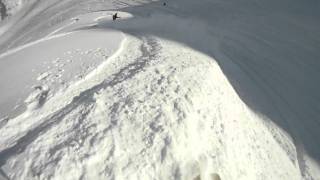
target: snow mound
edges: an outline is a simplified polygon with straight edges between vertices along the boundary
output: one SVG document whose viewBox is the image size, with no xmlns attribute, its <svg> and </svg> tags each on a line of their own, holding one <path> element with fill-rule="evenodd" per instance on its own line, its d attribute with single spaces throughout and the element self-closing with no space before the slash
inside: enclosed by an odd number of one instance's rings
<svg viewBox="0 0 320 180">
<path fill-rule="evenodd" d="M 27 116 L 22 115 L 7 123 L 0 133 L 1 144 L 7 144 L 5 149 L 0 153 L 3 168 L 9 177 L 16 179 L 22 176 L 28 178 L 39 176 L 44 179 L 48 177 L 55 179 L 77 179 L 81 178 L 90 179 L 192 179 L 240 179 L 242 173 L 247 173 L 244 179 L 264 176 L 274 180 L 280 177 L 287 179 L 299 179 L 299 170 L 294 162 L 290 161 L 286 151 L 277 145 L 270 132 L 239 98 L 213 59 L 192 49 L 177 43 L 153 37 L 144 37 L 140 39 L 127 35 L 126 40 L 116 54 L 85 78 L 48 100 L 45 105 Z M 20 129 L 15 134 L 7 135 L 13 129 Z M 9 163 L 20 168 L 11 169 Z"/>
<path fill-rule="evenodd" d="M 10 179 L 161 179 L 204 180 L 208 179 L 223 180 L 271 179 L 312 180 L 320 177 L 319 157 L 318 108 L 319 86 L 315 83 L 319 74 L 317 61 L 319 44 L 318 37 L 320 25 L 315 21 L 317 13 L 311 4 L 292 1 L 288 7 L 286 3 L 274 0 L 264 1 L 237 0 L 223 1 L 209 1 L 175 0 L 163 6 L 162 2 L 152 2 L 145 4 L 141 1 L 81 1 L 78 5 L 68 0 L 59 2 L 53 1 L 39 1 L 31 15 L 21 18 L 21 23 L 10 22 L 15 29 L 9 32 L 10 26 L 1 27 L 0 32 L 5 34 L 0 39 L 0 43 L 4 50 L 17 47 L 0 55 L 0 79 L 0 178 Z M 120 18 L 112 22 L 111 17 L 121 5 Z M 112 11 L 96 11 L 96 9 L 112 9 Z M 27 19 L 36 15 L 44 15 L 39 18 Z M 14 108 L 14 115 L 7 113 Z M 133 8 L 129 4 L 141 4 Z"/>
</svg>

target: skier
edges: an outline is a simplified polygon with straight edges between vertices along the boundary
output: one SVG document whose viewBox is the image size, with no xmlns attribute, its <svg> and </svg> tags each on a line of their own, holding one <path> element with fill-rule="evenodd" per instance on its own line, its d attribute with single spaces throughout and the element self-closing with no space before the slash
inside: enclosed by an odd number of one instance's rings
<svg viewBox="0 0 320 180">
<path fill-rule="evenodd" d="M 114 22 L 117 18 L 121 18 L 117 16 L 117 13 L 115 13 L 112 18 Z"/>
</svg>

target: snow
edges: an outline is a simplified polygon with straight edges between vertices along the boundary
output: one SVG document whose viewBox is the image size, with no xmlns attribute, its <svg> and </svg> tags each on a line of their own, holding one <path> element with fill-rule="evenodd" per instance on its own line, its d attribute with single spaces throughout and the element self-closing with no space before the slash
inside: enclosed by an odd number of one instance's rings
<svg viewBox="0 0 320 180">
<path fill-rule="evenodd" d="M 99 67 L 99 71 L 94 72 L 78 84 L 70 87 L 68 91 L 49 100 L 41 110 L 15 121 L 9 121 L 2 133 L 1 144 L 8 142 L 7 138 L 14 142 L 16 137 L 11 137 L 6 133 L 16 129 L 20 129 L 19 139 L 28 135 L 29 129 L 40 127 L 54 126 L 48 130 L 42 131 L 43 135 L 26 147 L 25 155 L 13 156 L 9 164 L 22 164 L 21 171 L 15 171 L 16 178 L 24 175 L 30 178 L 34 175 L 25 166 L 30 166 L 20 161 L 34 161 L 39 163 L 52 162 L 47 168 L 31 166 L 31 170 L 41 168 L 41 173 L 59 179 L 63 177 L 70 179 L 77 179 L 81 177 L 88 179 L 101 179 L 105 178 L 126 179 L 166 179 L 176 177 L 176 173 L 180 173 L 183 179 L 200 175 L 204 178 L 218 172 L 223 177 L 229 179 L 239 177 L 242 169 L 253 177 L 257 177 L 266 174 L 271 178 L 282 177 L 286 178 L 293 177 L 294 171 L 298 180 L 299 171 L 291 162 L 281 148 L 274 149 L 276 142 L 272 141 L 266 144 L 271 135 L 256 119 L 239 99 L 216 63 L 209 57 L 193 50 L 175 43 L 151 38 L 140 40 L 129 36 L 122 48 L 127 50 Z M 253 130 L 246 133 L 236 130 L 239 125 Z M 266 169 L 260 174 L 255 169 L 259 166 L 269 166 L 270 170 Z M 270 146 L 271 152 L 262 150 L 257 155 L 256 148 Z M 224 150 L 231 145 L 237 153 L 229 153 Z M 255 156 L 262 155 L 272 159 L 268 161 L 263 161 Z M 234 141 L 242 135 L 245 141 L 239 142 Z M 219 161 L 219 166 L 213 165 L 211 161 Z M 274 161 L 275 167 L 269 165 L 270 161 Z M 53 173 L 51 166 L 58 168 Z M 224 172 L 223 166 L 227 166 L 228 170 Z M 227 154 L 235 154 L 238 158 L 233 157 Z M 248 159 L 248 154 L 253 155 L 252 159 Z M 31 136 L 30 140 L 34 141 L 35 136 Z M 162 171 L 157 170 L 154 166 L 158 166 Z M 141 52 L 135 52 L 140 47 Z M 35 152 L 41 151 L 41 156 Z M 283 161 L 289 164 L 278 163 Z M 239 151 L 242 146 L 243 150 Z"/>
<path fill-rule="evenodd" d="M 44 19 L 35 21 L 32 15 L 23 20 L 14 17 L 1 27 L 14 28 L 11 34 L 4 28 L 0 42 L 3 52 L 0 56 L 0 179 L 181 179 L 186 180 L 211 179 L 289 179 L 315 180 L 320 178 L 319 155 L 319 106 L 317 81 L 318 71 L 319 24 L 316 20 L 319 14 L 313 1 L 300 2 L 294 1 L 287 7 L 285 2 L 244 0 L 238 1 L 187 1 L 176 0 L 167 2 L 167 6 L 162 6 L 162 2 L 132 1 L 89 1 L 75 7 L 76 11 L 55 16 L 60 17 L 60 21 L 49 20 L 53 24 L 47 28 L 31 27 L 37 21 L 41 24 Z M 40 12 L 55 1 L 40 2 L 30 13 Z M 73 1 L 61 1 L 59 12 L 69 11 Z M 117 11 L 121 19 L 112 22 L 111 17 Z M 56 13 L 57 9 L 47 9 L 47 14 Z M 27 33 L 20 35 L 21 27 L 28 29 Z M 10 42 L 10 46 L 4 46 L 5 42 Z M 22 22 L 15 26 L 13 21 Z"/>
<path fill-rule="evenodd" d="M 2 19 L 6 18 L 6 16 L 11 16 L 17 13 L 22 7 L 26 0 L 2 0 L 1 3 L 2 4 L 3 4 L 1 11 L 1 15 Z"/>
<path fill-rule="evenodd" d="M 0 91 L 4 95 L 0 97 L 0 114 L 3 116 L 12 109 L 30 94 L 34 85 L 45 85 L 50 86 L 53 90 L 69 81 L 73 81 L 80 78 L 110 56 L 118 47 L 122 39 L 121 33 L 110 30 L 104 31 L 76 31 L 69 33 L 65 33 L 51 36 L 20 47 L 9 51 L 7 53 L 0 55 L 0 67 L 8 67 L 1 72 L 0 80 L 3 86 Z M 19 77 L 14 82 L 5 75 L 10 73 L 11 77 Z M 16 113 L 14 110 L 11 114 L 14 116 Z M 95 13 L 92 18 L 100 14 Z M 17 110 L 21 111 L 22 107 Z M 19 71 L 14 70 L 19 68 Z M 39 53 L 33 53 L 37 51 Z M 26 61 L 23 59 L 29 59 Z"/>
</svg>

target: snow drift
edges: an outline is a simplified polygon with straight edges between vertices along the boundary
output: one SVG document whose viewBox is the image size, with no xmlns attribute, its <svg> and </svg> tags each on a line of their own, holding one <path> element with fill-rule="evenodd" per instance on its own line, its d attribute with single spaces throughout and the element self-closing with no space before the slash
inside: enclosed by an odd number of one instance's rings
<svg viewBox="0 0 320 180">
<path fill-rule="evenodd" d="M 27 6 L 21 9 L 27 16 L 16 15 L 2 26 L 0 67 L 2 68 L 0 79 L 1 86 L 0 111 L 2 119 L 0 123 L 0 178 L 7 179 L 115 179 L 315 179 L 320 178 L 319 97 L 320 88 L 316 81 L 319 76 L 320 39 L 319 6 L 318 1 L 253 1 L 249 0 L 233 1 L 206 0 L 198 1 L 170 1 L 163 7 L 163 2 L 133 1 L 80 1 L 77 5 L 70 1 L 38 1 L 36 6 Z M 117 10 L 121 18 L 116 21 L 111 21 L 111 15 Z"/>
</svg>

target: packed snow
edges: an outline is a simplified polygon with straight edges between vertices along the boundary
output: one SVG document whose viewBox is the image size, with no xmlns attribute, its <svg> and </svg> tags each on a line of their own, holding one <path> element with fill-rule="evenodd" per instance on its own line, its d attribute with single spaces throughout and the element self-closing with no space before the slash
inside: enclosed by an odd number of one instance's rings
<svg viewBox="0 0 320 180">
<path fill-rule="evenodd" d="M 45 85 L 50 87 L 52 94 L 57 89 L 69 85 L 65 82 L 83 78 L 84 74 L 92 70 L 99 64 L 108 58 L 112 53 L 118 49 L 119 44 L 123 38 L 121 32 L 109 30 L 102 31 L 98 30 L 92 31 L 81 31 L 67 32 L 63 33 L 64 29 L 62 28 L 58 31 L 50 33 L 51 35 L 39 40 L 14 49 L 0 55 L 0 67 L 7 67 L 1 72 L 4 74 L 9 74 L 14 77 L 18 77 L 14 82 L 6 76 L 1 76 L 2 87 L 0 93 L 4 96 L 0 96 L 0 113 L 5 114 L 13 110 L 12 115 L 16 114 L 15 111 L 19 112 L 25 109 L 21 103 L 27 95 L 36 89 L 31 87 Z M 91 19 L 84 19 L 75 23 L 72 19 L 67 22 L 71 24 L 68 28 L 75 29 L 82 27 L 83 24 L 89 25 L 93 25 L 97 23 L 96 18 L 105 16 L 104 13 L 94 13 L 89 16 Z M 27 56 L 28 60 L 22 60 L 26 58 Z M 61 33 L 56 35 L 57 32 Z"/>
<path fill-rule="evenodd" d="M 0 179 L 137 179 L 226 180 L 246 180 L 250 179 L 313 180 L 320 179 L 320 108 L 318 77 L 320 77 L 320 24 L 317 20 L 320 16 L 319 3 L 312 0 L 300 1 L 209 0 L 192 1 L 188 0 L 157 1 L 79 0 L 29 1 L 1 23 L 0 32 Z M 113 21 L 112 17 L 116 12 L 120 18 Z"/>
</svg>

